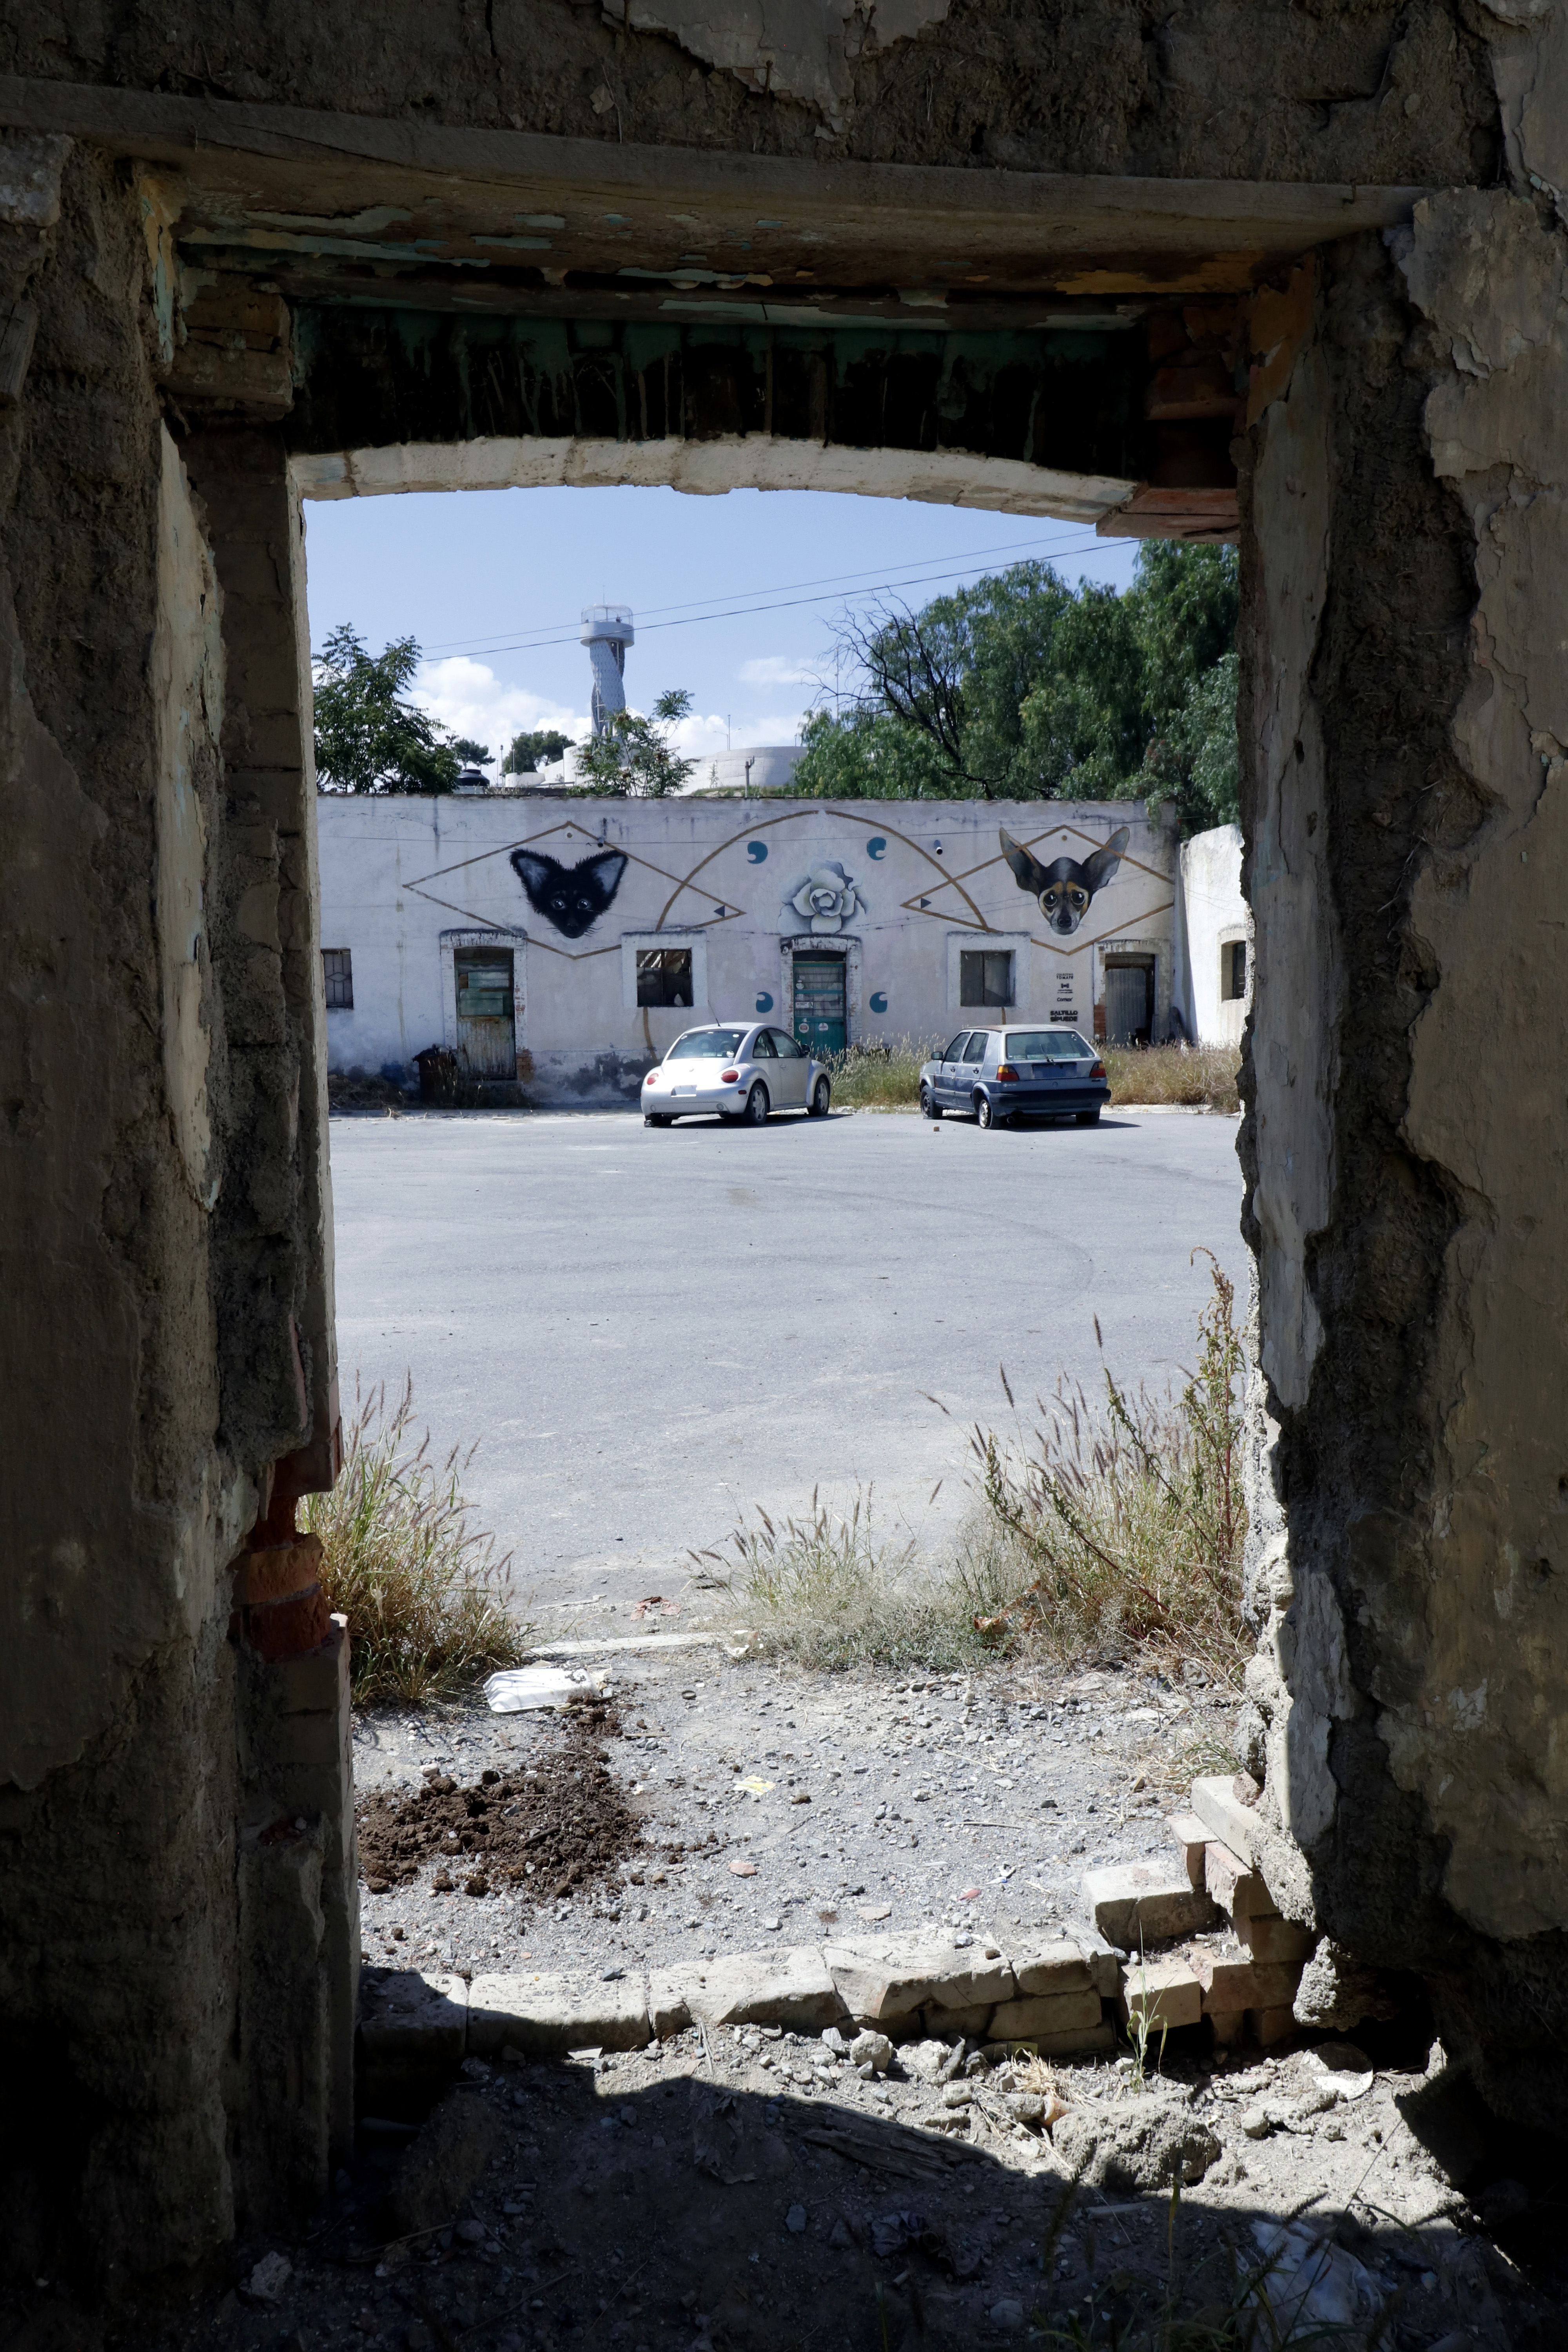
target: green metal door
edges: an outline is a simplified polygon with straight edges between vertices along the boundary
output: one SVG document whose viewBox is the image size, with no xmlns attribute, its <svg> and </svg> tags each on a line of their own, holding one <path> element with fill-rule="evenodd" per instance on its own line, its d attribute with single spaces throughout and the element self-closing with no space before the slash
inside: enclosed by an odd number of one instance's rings
<svg viewBox="0 0 1568 2352">
<path fill-rule="evenodd" d="M 794 1035 L 804 1050 L 820 1059 L 843 1051 L 847 1045 L 846 959 L 842 956 L 797 956 L 793 959 L 794 999 Z"/>
</svg>

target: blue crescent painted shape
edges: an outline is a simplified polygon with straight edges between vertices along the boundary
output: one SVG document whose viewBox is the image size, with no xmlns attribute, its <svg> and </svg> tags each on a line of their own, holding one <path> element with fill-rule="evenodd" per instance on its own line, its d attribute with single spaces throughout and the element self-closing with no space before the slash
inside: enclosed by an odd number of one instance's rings
<svg viewBox="0 0 1568 2352">
<path fill-rule="evenodd" d="M 759 866 L 766 860 L 769 853 L 768 845 L 760 841 L 753 840 L 747 844 L 747 856 L 753 865 Z"/>
<path fill-rule="evenodd" d="M 869 1006 L 873 1013 L 879 1015 L 884 1014 L 888 1009 L 888 1001 L 886 993 L 879 991 L 872 993 L 869 998 Z"/>
<path fill-rule="evenodd" d="M 755 1009 L 758 1013 L 764 1014 L 773 1010 L 774 1001 L 770 992 L 760 992 L 755 1000 Z"/>
<path fill-rule="evenodd" d="M 874 860 L 879 860 L 885 855 L 888 845 L 885 837 L 878 836 L 867 841 L 866 847 L 868 856 Z"/>
</svg>

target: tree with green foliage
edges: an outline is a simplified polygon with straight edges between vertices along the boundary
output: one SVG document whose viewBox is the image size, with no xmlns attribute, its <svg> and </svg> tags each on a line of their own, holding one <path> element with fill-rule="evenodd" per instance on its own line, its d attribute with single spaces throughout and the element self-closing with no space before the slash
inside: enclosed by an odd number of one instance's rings
<svg viewBox="0 0 1568 2352">
<path fill-rule="evenodd" d="M 452 740 L 450 748 L 462 763 L 481 767 L 488 765 L 492 756 L 489 747 L 470 739 L 459 737 Z"/>
<path fill-rule="evenodd" d="M 1124 594 L 1083 582 L 1075 594 L 1047 564 L 1024 563 L 932 602 L 917 613 L 888 606 L 844 625 L 837 649 L 861 671 L 865 688 L 838 716 L 819 709 L 808 719 L 795 788 L 814 798 L 1175 798 L 1185 832 L 1234 817 L 1237 794 L 1235 727 L 1237 584 L 1232 550 L 1151 542 L 1141 550 L 1136 580 Z"/>
<path fill-rule="evenodd" d="M 541 766 L 552 764 L 561 760 L 565 751 L 572 748 L 573 740 L 554 729 L 520 733 L 514 737 L 502 762 L 502 773 L 507 774 L 534 773 Z"/>
<path fill-rule="evenodd" d="M 576 768 L 577 784 L 594 793 L 654 798 L 678 792 L 692 772 L 696 762 L 679 757 L 668 739 L 668 730 L 689 713 L 693 698 L 688 689 L 670 689 L 658 697 L 651 718 L 626 709 L 610 714 L 605 733 L 590 737 L 578 751 Z"/>
<path fill-rule="evenodd" d="M 353 628 L 345 623 L 328 635 L 322 651 L 312 657 L 316 767 L 319 782 L 324 790 L 355 793 L 442 793 L 451 791 L 460 769 L 459 751 L 437 723 L 405 698 L 419 665 L 419 647 L 412 635 L 388 643 L 381 656 L 373 657 Z"/>
</svg>

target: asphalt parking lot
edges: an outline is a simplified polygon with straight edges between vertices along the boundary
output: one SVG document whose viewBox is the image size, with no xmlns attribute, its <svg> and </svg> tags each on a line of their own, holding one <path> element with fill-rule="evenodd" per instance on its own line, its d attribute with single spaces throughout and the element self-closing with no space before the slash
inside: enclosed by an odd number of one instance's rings
<svg viewBox="0 0 1568 2352">
<path fill-rule="evenodd" d="M 500 1540 L 515 1552 L 518 1593 L 552 1630 L 588 1603 L 616 1609 L 675 1585 L 687 1549 L 721 1542 L 742 1508 L 762 1504 L 775 1517 L 873 1486 L 880 1521 L 931 1543 L 962 1515 L 972 1424 L 1011 1425 L 998 1365 L 1021 1402 L 1067 1372 L 1100 1388 L 1095 1317 L 1118 1377 L 1162 1389 L 1187 1360 L 1209 1280 L 1199 1244 L 1245 1283 L 1234 1118 L 1117 1111 L 1093 1129 L 1048 1127 L 983 1134 L 967 1122 L 867 1114 L 775 1118 L 761 1130 L 694 1123 L 656 1132 L 634 1114 L 432 1114 L 331 1121 L 340 1359 L 346 1405 L 359 1379 L 400 1388 L 406 1370 L 437 1447 L 479 1441 L 467 1485 Z"/>
</svg>

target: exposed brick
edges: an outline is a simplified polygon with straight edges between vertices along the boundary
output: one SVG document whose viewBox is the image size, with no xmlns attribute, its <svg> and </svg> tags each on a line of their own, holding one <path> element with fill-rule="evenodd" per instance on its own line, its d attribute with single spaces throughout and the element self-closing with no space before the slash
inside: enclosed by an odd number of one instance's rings
<svg viewBox="0 0 1568 2352">
<path fill-rule="evenodd" d="M 1256 1916 L 1238 1917 L 1235 1923 L 1237 1934 L 1248 1948 L 1252 1958 L 1260 1963 L 1282 1963 L 1295 1966 L 1299 1971 L 1313 1949 L 1317 1939 L 1313 1933 L 1277 1916 Z"/>
<path fill-rule="evenodd" d="M 1180 1851 L 1191 1883 L 1195 1889 L 1203 1890 L 1205 1886 L 1205 1848 L 1211 1833 L 1198 1817 L 1189 1811 L 1171 1817 L 1167 1825 Z"/>
<path fill-rule="evenodd" d="M 1289 2039 L 1300 2031 L 1292 2009 L 1286 2005 L 1246 2011 L 1247 2030 L 1261 2047 L 1267 2048 Z"/>
<path fill-rule="evenodd" d="M 1207 1824 L 1211 1837 L 1221 1841 L 1248 1866 L 1253 1861 L 1252 1837 L 1255 1816 L 1249 1805 L 1237 1793 L 1235 1779 L 1228 1776 L 1214 1776 L 1198 1779 L 1192 1786 L 1192 1810 Z"/>
<path fill-rule="evenodd" d="M 1215 1907 L 1205 1894 L 1193 1886 L 1185 1870 L 1173 1863 L 1169 1867 L 1155 1864 L 1136 1864 L 1087 1871 L 1082 1881 L 1084 1904 L 1098 1930 L 1112 1944 L 1131 1951 L 1148 1944 L 1201 1932 L 1215 1924 Z"/>
<path fill-rule="evenodd" d="M 1103 2018 L 1100 1994 L 1091 1989 L 1072 1992 L 1028 1997 L 997 2006 L 990 2019 L 991 2040 L 1000 2042 L 1031 2040 L 1098 2027 Z"/>
<path fill-rule="evenodd" d="M 1277 1906 L 1260 1874 L 1224 1843 L 1212 1839 L 1205 1853 L 1205 1883 L 1210 1897 L 1237 1923 L 1243 1917 L 1277 1916 Z"/>
<path fill-rule="evenodd" d="M 267 1661 L 275 1662 L 294 1658 L 319 1646 L 329 1634 L 331 1621 L 325 1595 L 318 1588 L 268 1605 L 246 1610 L 246 1638 L 249 1646 Z"/>
<path fill-rule="evenodd" d="M 1203 1988 L 1203 2007 L 1205 2012 L 1271 2009 L 1293 2001 L 1301 1973 L 1300 1966 L 1261 1965 L 1250 1958 L 1226 1957 L 1200 1948 L 1188 1955 L 1194 1974 Z"/>
<path fill-rule="evenodd" d="M 235 1600 L 247 1606 L 271 1604 L 306 1591 L 320 1581 L 322 1546 L 319 1537 L 306 1533 L 286 1543 L 268 1546 L 242 1553 L 237 1564 Z"/>
<path fill-rule="evenodd" d="M 1120 2011 L 1125 2022 L 1140 2012 L 1147 2017 L 1150 2024 L 1173 2028 L 1198 2022 L 1202 2013 L 1202 1987 L 1189 1962 L 1181 1956 L 1162 1956 L 1129 1962 L 1121 1971 Z"/>
</svg>

